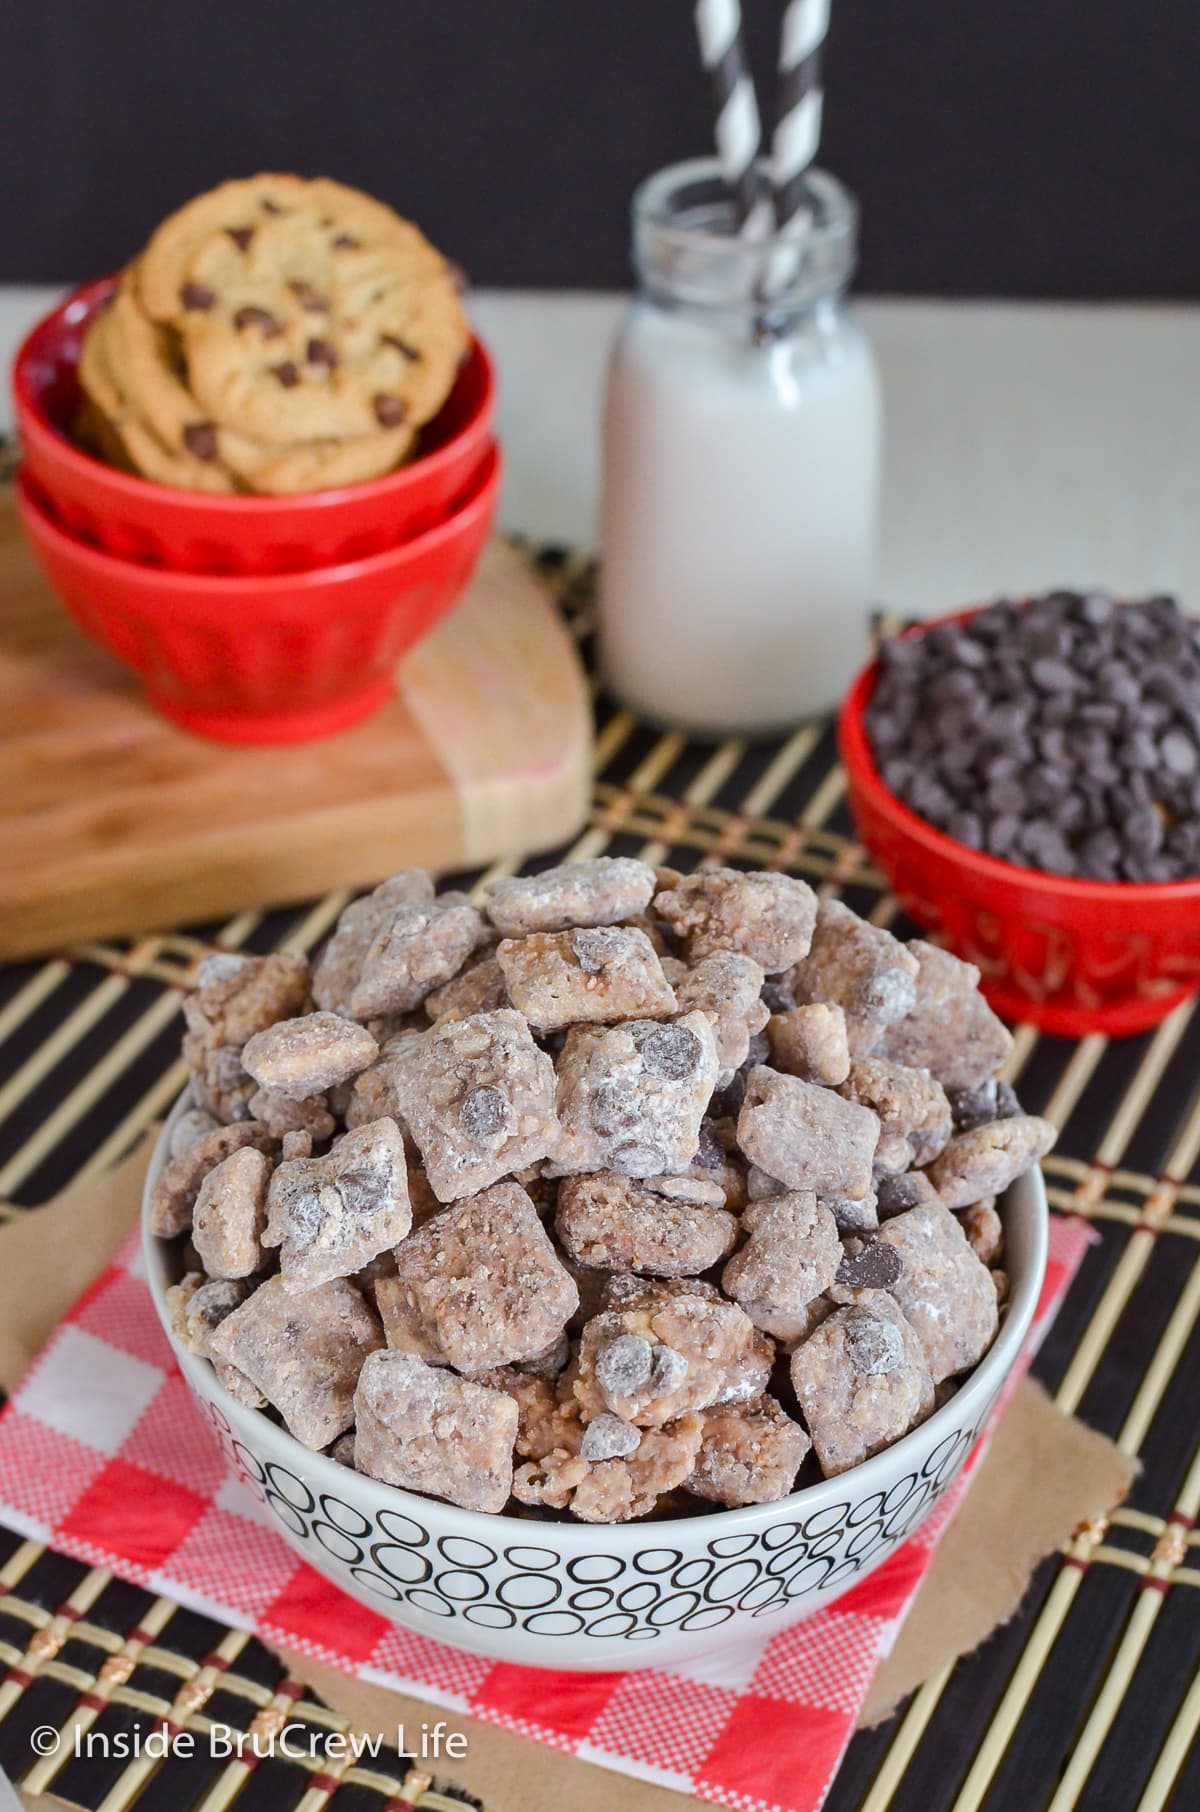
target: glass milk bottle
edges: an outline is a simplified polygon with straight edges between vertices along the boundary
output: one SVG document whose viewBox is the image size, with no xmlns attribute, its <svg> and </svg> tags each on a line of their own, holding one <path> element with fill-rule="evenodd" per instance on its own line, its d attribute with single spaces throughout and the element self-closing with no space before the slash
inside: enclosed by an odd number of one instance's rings
<svg viewBox="0 0 1200 1812">
<path fill-rule="evenodd" d="M 633 253 L 639 286 L 613 349 L 605 405 L 599 628 L 602 663 L 612 689 L 639 714 L 702 734 L 774 732 L 835 703 L 866 654 L 865 628 L 872 587 L 882 406 L 873 355 L 843 300 L 856 258 L 856 205 L 847 190 L 823 171 L 808 172 L 806 220 L 800 229 L 762 239 L 735 233 L 732 210 L 712 159 L 669 167 L 640 186 L 633 201 Z"/>
</svg>

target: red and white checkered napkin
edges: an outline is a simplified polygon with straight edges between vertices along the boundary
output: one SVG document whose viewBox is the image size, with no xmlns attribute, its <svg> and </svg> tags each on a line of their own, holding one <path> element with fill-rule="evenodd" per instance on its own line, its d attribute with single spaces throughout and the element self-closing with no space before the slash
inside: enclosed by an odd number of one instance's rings
<svg viewBox="0 0 1200 1812">
<path fill-rule="evenodd" d="M 233 1481 L 172 1360 L 131 1240 L 116 1263 L 82 1296 L 27 1376 L 0 1421 L 0 1521 L 58 1549 L 166 1594 L 202 1612 L 358 1675 L 498 1724 L 588 1760 L 747 1812 L 814 1812 L 825 1796 L 877 1664 L 889 1649 L 963 1487 L 956 1486 L 899 1552 L 833 1606 L 795 1627 L 698 1658 L 691 1666 L 624 1674 L 552 1673 L 488 1661 L 409 1633 L 338 1591 L 296 1557 L 242 1486 Z M 1053 1219 L 1047 1276 L 1031 1344 L 1045 1332 L 1089 1241 L 1085 1225 Z"/>
</svg>

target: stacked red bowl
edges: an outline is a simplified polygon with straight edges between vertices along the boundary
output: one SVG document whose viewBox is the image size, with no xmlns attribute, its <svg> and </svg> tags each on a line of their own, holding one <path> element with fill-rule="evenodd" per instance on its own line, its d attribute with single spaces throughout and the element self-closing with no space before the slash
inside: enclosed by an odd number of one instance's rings
<svg viewBox="0 0 1200 1812">
<path fill-rule="evenodd" d="M 387 702 L 397 662 L 456 602 L 471 577 L 494 519 L 502 459 L 492 432 L 496 383 L 486 351 L 476 339 L 441 413 L 422 433 L 420 449 L 411 462 L 377 480 L 292 496 L 216 496 L 155 483 L 104 464 L 69 436 L 80 398 L 76 364 L 87 324 L 114 289 L 107 277 L 76 291 L 35 327 L 17 354 L 12 385 L 24 459 L 18 497 L 27 532 L 56 592 L 85 632 L 138 672 L 155 707 L 190 730 L 228 740 L 257 743 L 297 741 L 347 728 Z"/>
</svg>

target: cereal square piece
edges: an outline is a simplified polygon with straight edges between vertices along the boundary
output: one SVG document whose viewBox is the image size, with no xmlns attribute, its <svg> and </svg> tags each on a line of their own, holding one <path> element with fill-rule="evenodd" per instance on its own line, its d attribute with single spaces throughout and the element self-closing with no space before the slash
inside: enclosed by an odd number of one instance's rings
<svg viewBox="0 0 1200 1812">
<path fill-rule="evenodd" d="M 759 1065 L 750 1072 L 738 1126 L 739 1143 L 747 1158 L 794 1190 L 812 1190 L 817 1196 L 862 1199 L 870 1190 L 880 1120 L 870 1109 L 845 1100 L 829 1090 Z"/>
<path fill-rule="evenodd" d="M 980 970 L 939 947 L 916 939 L 906 947 L 918 963 L 915 1004 L 904 1018 L 888 1027 L 876 1053 L 901 1064 L 929 1069 L 949 1094 L 986 1082 L 1004 1062 L 1012 1047 L 1012 1037 L 978 990 Z"/>
<path fill-rule="evenodd" d="M 970 1247 L 980 1261 L 989 1268 L 996 1265 L 1003 1256 L 1004 1248 L 1003 1224 L 995 1206 L 995 1198 L 988 1197 L 958 1213 L 957 1218 Z"/>
<path fill-rule="evenodd" d="M 675 996 L 663 973 L 659 958 L 645 932 L 635 928 L 601 926 L 501 940 L 496 953 L 512 1003 L 538 1032 L 548 1033 L 581 1023 L 605 1024 L 641 1016 L 664 1016 L 677 1011 Z"/>
<path fill-rule="evenodd" d="M 242 1053 L 243 1066 L 261 1088 L 298 1102 L 349 1080 L 376 1060 L 379 1046 L 368 1031 L 351 1021 L 331 1013 L 320 1011 L 301 1017 L 280 1021 L 249 1039 Z"/>
<path fill-rule="evenodd" d="M 208 1280 L 201 1272 L 187 1272 L 177 1283 L 168 1287 L 165 1293 L 172 1330 L 178 1340 L 190 1351 L 202 1357 L 208 1357 L 209 1334 L 246 1298 L 252 1286 L 242 1280 Z"/>
<path fill-rule="evenodd" d="M 744 1301 L 741 1305 L 757 1329 L 772 1337 L 785 1353 L 789 1353 L 805 1340 L 837 1306 L 830 1296 L 824 1294 L 813 1299 L 799 1310 L 785 1312 L 751 1300 Z"/>
<path fill-rule="evenodd" d="M 443 1203 L 476 1193 L 502 1178 L 542 1159 L 551 1151 L 558 1131 L 555 1109 L 555 1077 L 552 1059 L 538 1048 L 522 1016 L 510 1008 L 441 1022 L 421 1039 L 408 1045 L 391 1061 L 397 1103 L 419 1151 L 430 1186 Z"/>
<path fill-rule="evenodd" d="M 1021 1114 L 980 1126 L 952 1138 L 926 1171 L 930 1182 L 948 1209 L 969 1207 L 985 1196 L 998 1196 L 1052 1148 L 1058 1136 L 1053 1124 L 1037 1116 Z"/>
<path fill-rule="evenodd" d="M 695 1276 L 711 1267 L 732 1251 L 737 1239 L 738 1221 L 722 1206 L 723 1193 L 716 1189 L 716 1202 L 672 1198 L 670 1179 L 651 1179 L 641 1183 L 608 1171 L 565 1178 L 558 1193 L 555 1229 L 568 1258 L 609 1271 L 636 1271 L 659 1277 Z"/>
<path fill-rule="evenodd" d="M 578 1305 L 578 1288 L 558 1259 L 528 1194 L 515 1182 L 505 1180 L 442 1211 L 396 1248 L 394 1276 L 379 1279 L 376 1296 L 390 1344 L 411 1350 L 411 1330 L 415 1323 L 426 1341 L 426 1358 L 451 1364 L 461 1372 L 472 1373 L 536 1357 L 555 1341 Z M 393 1304 L 401 1315 L 401 1339 L 391 1340 Z"/>
<path fill-rule="evenodd" d="M 771 1015 L 766 1028 L 772 1066 L 778 1070 L 824 1086 L 837 1086 L 847 1079 L 851 1063 L 845 1014 L 840 1004 L 825 1002 L 812 1002 Z"/>
<path fill-rule="evenodd" d="M 381 1056 L 387 1056 L 414 1035 L 423 1034 L 428 1028 L 432 1015 L 428 1013 L 423 1005 L 409 1012 L 388 1014 L 369 1017 L 364 1023 L 366 1029 L 376 1041 Z"/>
<path fill-rule="evenodd" d="M 848 1470 L 896 1441 L 930 1415 L 934 1406 L 934 1389 L 921 1342 L 893 1300 L 879 1291 L 858 1304 L 836 1309 L 791 1356 L 791 1379 L 822 1470 L 827 1478 Z"/>
<path fill-rule="evenodd" d="M 217 1129 L 221 1123 L 209 1111 L 199 1108 L 189 1108 L 176 1118 L 171 1126 L 168 1137 L 168 1154 L 170 1158 L 180 1157 L 206 1136 Z"/>
<path fill-rule="evenodd" d="M 772 871 L 742 871 L 730 868 L 707 868 L 679 878 L 673 886 L 655 895 L 654 909 L 684 943 L 691 963 L 719 951 L 735 951 L 754 959 L 767 974 L 779 973 L 802 961 L 808 953 L 817 916 L 817 897 L 806 882 Z"/>
<path fill-rule="evenodd" d="M 574 1396 L 571 1381 L 549 1379 L 515 1367 L 501 1367 L 479 1375 L 474 1381 L 509 1394 L 518 1405 L 518 1424 L 514 1450 L 519 1457 L 540 1459 L 557 1450 L 574 1455 L 578 1453 L 584 1432 L 581 1410 Z"/>
<path fill-rule="evenodd" d="M 751 1038 L 764 1029 L 770 1016 L 760 997 L 765 978 L 760 964 L 736 951 L 721 951 L 702 959 L 694 968 L 688 969 L 674 987 L 680 1013 L 703 1010 L 713 1019 L 719 1069 L 724 1075 L 736 1070 L 747 1060 Z"/>
<path fill-rule="evenodd" d="M 192 1300 L 205 1281 L 204 1273 L 196 1270 L 186 1272 L 165 1290 L 165 1299 L 171 1331 L 180 1342 L 189 1344 L 187 1333 L 187 1312 Z"/>
<path fill-rule="evenodd" d="M 263 1152 L 250 1145 L 236 1150 L 207 1173 L 200 1187 L 193 1212 L 192 1241 L 209 1277 L 220 1279 L 245 1278 L 264 1268 L 268 1259 L 261 1240 L 266 1226 L 266 1206 L 271 1164 Z"/>
<path fill-rule="evenodd" d="M 812 1444 L 805 1430 L 770 1396 L 765 1395 L 750 1403 L 712 1409 L 704 1412 L 700 1452 L 686 1488 L 695 1496 L 731 1507 L 777 1501 L 791 1492 L 797 1473 Z"/>
<path fill-rule="evenodd" d="M 520 1502 L 557 1509 L 569 1508 L 578 1520 L 594 1523 L 617 1523 L 652 1514 L 665 1496 L 689 1479 L 699 1454 L 702 1426 L 700 1416 L 690 1413 L 658 1428 L 638 1429 L 606 1413 L 590 1424 L 582 1436 L 589 1449 L 557 1447 L 519 1466 L 514 1476 L 514 1494 Z"/>
<path fill-rule="evenodd" d="M 772 1313 L 794 1314 L 831 1286 L 844 1255 L 834 1217 L 811 1192 L 790 1192 L 751 1204 L 742 1216 L 741 1226 L 747 1240 L 727 1263 L 720 1279 L 725 1293 L 742 1303 L 752 1302 Z"/>
<path fill-rule="evenodd" d="M 394 1121 L 384 1118 L 347 1132 L 326 1157 L 290 1159 L 277 1167 L 270 1181 L 265 1245 L 280 1247 L 280 1266 L 284 1291 L 297 1294 L 357 1272 L 381 1252 L 401 1241 L 412 1226 L 403 1138 Z"/>
<path fill-rule="evenodd" d="M 973 1367 L 990 1347 L 998 1328 L 996 1293 L 987 1269 L 972 1250 L 956 1217 L 938 1201 L 931 1201 L 889 1220 L 877 1235 L 876 1244 L 892 1246 L 902 1260 L 898 1278 L 888 1287 L 922 1344 L 928 1367 L 935 1383 Z"/>
<path fill-rule="evenodd" d="M 359 979 L 349 999 L 354 1018 L 407 1012 L 421 1003 L 430 992 L 455 976 L 470 956 L 488 939 L 485 921 L 464 893 L 448 892 L 427 903 L 400 906 L 388 917 L 367 951 Z"/>
<path fill-rule="evenodd" d="M 211 1362 L 218 1383 L 239 1402 L 249 1408 L 259 1409 L 267 1407 L 267 1398 L 249 1378 L 236 1367 L 226 1361 L 214 1358 Z"/>
<path fill-rule="evenodd" d="M 296 1099 L 260 1087 L 250 1098 L 248 1105 L 251 1116 L 262 1124 L 272 1137 L 281 1141 L 296 1133 L 306 1134 L 311 1142 L 329 1139 L 338 1125 L 323 1093 L 308 1098 Z"/>
<path fill-rule="evenodd" d="M 511 1493 L 513 1448 L 518 1422 L 518 1406 L 508 1394 L 458 1377 L 443 1368 L 433 1368 L 407 1353 L 389 1351 L 372 1354 L 363 1365 L 355 1399 L 355 1469 L 388 1484 L 438 1497 L 475 1511 L 501 1512 Z"/>
<path fill-rule="evenodd" d="M 383 1117 L 394 1118 L 403 1130 L 406 1126 L 401 1100 L 409 1059 L 426 1038 L 429 1030 L 427 1026 L 418 1032 L 409 1032 L 391 1044 L 378 1061 L 360 1073 L 349 1087 L 342 1116 L 349 1129 Z"/>
<path fill-rule="evenodd" d="M 209 1358 L 218 1382 L 240 1402 L 251 1408 L 265 1408 L 267 1399 L 253 1382 L 235 1366 L 211 1354 L 209 1347 L 211 1334 L 246 1298 L 253 1286 L 245 1281 L 210 1280 L 202 1283 L 193 1292 L 187 1305 L 183 1338 L 189 1349 L 200 1356 Z M 184 1285 L 173 1288 L 184 1288 L 190 1280 L 184 1279 Z M 169 1302 L 174 1291 L 169 1290 L 167 1294 Z"/>
<path fill-rule="evenodd" d="M 195 1202 L 205 1175 L 237 1150 L 248 1145 L 269 1153 L 274 1142 L 265 1128 L 257 1122 L 243 1120 L 203 1135 L 178 1156 L 170 1159 L 159 1175 L 151 1191 L 150 1212 L 151 1231 L 159 1237 L 170 1238 L 185 1232 L 191 1224 Z"/>
<path fill-rule="evenodd" d="M 434 885 L 426 872 L 417 869 L 405 871 L 387 879 L 370 894 L 356 900 L 345 908 L 313 969 L 312 994 L 318 1008 L 349 1016 L 352 993 L 359 982 L 369 949 L 392 916 L 400 907 L 428 905 L 434 898 Z"/>
<path fill-rule="evenodd" d="M 874 1189 L 865 1196 L 857 1199 L 833 1197 L 823 1199 L 823 1204 L 833 1216 L 840 1234 L 861 1234 L 873 1231 L 879 1225 L 879 1218 L 876 1193 Z"/>
<path fill-rule="evenodd" d="M 198 973 L 198 988 L 183 1002 L 186 1030 L 182 1048 L 199 1105 L 226 1122 L 246 1117 L 248 1100 L 255 1086 L 241 1064 L 241 1051 L 251 1036 L 280 1020 L 306 1011 L 309 992 L 309 970 L 305 958 L 284 951 L 257 958 L 224 951 L 204 960 Z"/>
<path fill-rule="evenodd" d="M 689 1280 L 658 1282 L 625 1276 L 610 1280 L 603 1310 L 583 1327 L 574 1391 L 587 1421 L 606 1412 L 642 1427 L 657 1427 L 682 1415 L 725 1402 L 747 1401 L 759 1395 L 767 1383 L 772 1354 L 740 1307 L 723 1299 L 711 1285 Z"/>
<path fill-rule="evenodd" d="M 424 1005 L 429 1018 L 435 1021 L 445 1019 L 461 1019 L 480 1012 L 492 1012 L 510 1005 L 504 974 L 494 953 L 490 951 L 470 964 L 451 980 L 427 996 Z"/>
<path fill-rule="evenodd" d="M 699 1144 L 696 1156 L 684 1175 L 693 1179 L 709 1181 L 720 1191 L 723 1205 L 732 1212 L 740 1212 L 748 1200 L 747 1168 L 736 1145 L 736 1123 L 732 1119 L 716 1120 L 705 1118 L 701 1123 Z"/>
<path fill-rule="evenodd" d="M 851 1056 L 869 1056 L 883 1037 L 886 1028 L 910 1012 L 916 999 L 917 957 L 889 932 L 864 920 L 838 899 L 822 900 L 810 952 L 788 979 L 798 1005 L 822 1002 L 840 1005 L 845 1014 Z"/>
<path fill-rule="evenodd" d="M 838 1091 L 844 1098 L 869 1107 L 878 1115 L 881 1127 L 880 1149 L 876 1153 L 876 1169 L 901 1170 L 930 1163 L 949 1141 L 952 1131 L 952 1113 L 946 1093 L 928 1070 L 911 1068 L 877 1057 L 853 1060 L 848 1077 Z M 897 1161 L 882 1163 L 884 1137 L 895 1140 L 897 1148 L 892 1155 Z"/>
<path fill-rule="evenodd" d="M 300 1295 L 288 1294 L 279 1275 L 269 1278 L 214 1330 L 209 1339 L 210 1357 L 231 1364 L 252 1381 L 282 1417 L 291 1434 L 312 1452 L 326 1448 L 354 1423 L 354 1388 L 365 1358 L 383 1346 L 382 1330 L 358 1291 L 345 1279 L 335 1279 Z"/>
<path fill-rule="evenodd" d="M 618 857 L 570 862 L 532 875 L 501 878 L 491 883 L 485 892 L 484 909 L 492 923 L 505 936 L 518 937 L 537 932 L 555 933 L 574 927 L 608 926 L 644 913 L 656 886 L 655 871 L 637 859 Z"/>
<path fill-rule="evenodd" d="M 199 986 L 183 1003 L 188 1030 L 220 1044 L 241 1048 L 256 1032 L 303 1010 L 309 993 L 309 968 L 305 957 L 282 951 L 256 957 L 224 951 L 202 963 L 198 975 Z"/>
<path fill-rule="evenodd" d="M 612 1458 L 591 1457 L 587 1476 L 575 1489 L 569 1504 L 576 1519 L 591 1523 L 623 1522 L 651 1514 L 667 1494 L 682 1485 L 693 1473 L 700 1446 L 702 1427 L 700 1416 L 686 1414 L 663 1426 L 639 1431 L 637 1445 L 628 1454 L 614 1453 Z M 594 1435 L 595 1423 L 586 1431 L 580 1457 L 588 1460 L 587 1443 Z M 595 1441 L 597 1454 L 605 1450 Z"/>
<path fill-rule="evenodd" d="M 686 1171 L 698 1153 L 701 1123 L 716 1082 L 717 1062 L 714 1035 L 708 1015 L 696 1012 L 668 1025 L 642 1019 L 604 1030 L 576 1027 L 570 1032 L 557 1064 L 558 1137 L 551 1154 L 556 1165 L 565 1173 L 610 1170 L 632 1177 L 652 1177 Z"/>
</svg>

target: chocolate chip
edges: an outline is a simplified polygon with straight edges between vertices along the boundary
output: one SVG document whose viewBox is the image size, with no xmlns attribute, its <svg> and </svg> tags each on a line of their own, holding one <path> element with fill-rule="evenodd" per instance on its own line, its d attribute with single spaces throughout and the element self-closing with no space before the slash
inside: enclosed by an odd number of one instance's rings
<svg viewBox="0 0 1200 1812">
<path fill-rule="evenodd" d="M 237 310 L 233 318 L 235 326 L 239 331 L 253 326 L 260 330 L 264 339 L 272 339 L 279 336 L 283 330 L 281 325 L 267 309 L 256 305 L 244 305 Z"/>
<path fill-rule="evenodd" d="M 881 1219 L 886 1219 L 907 1211 L 929 1198 L 930 1186 L 922 1173 L 916 1172 L 895 1173 L 881 1177 L 877 1184 L 877 1211 Z"/>
<path fill-rule="evenodd" d="M 301 280 L 294 280 L 287 285 L 301 307 L 308 312 L 328 312 L 328 303 L 308 282 Z"/>
<path fill-rule="evenodd" d="M 218 437 L 216 425 L 208 421 L 186 425 L 183 431 L 183 442 L 186 449 L 196 458 L 204 462 L 210 462 L 217 458 L 218 450 Z"/>
<path fill-rule="evenodd" d="M 900 1276 L 902 1261 L 899 1253 L 889 1242 L 869 1239 L 857 1254 L 844 1256 L 835 1276 L 835 1284 L 847 1289 L 890 1289 Z"/>
<path fill-rule="evenodd" d="M 284 389 L 295 387 L 301 382 L 301 374 L 294 361 L 287 360 L 269 368 L 272 374 Z"/>
<path fill-rule="evenodd" d="M 997 1082 L 992 1078 L 972 1087 L 952 1092 L 949 1097 L 955 1131 L 969 1131 L 993 1121 L 998 1117 L 997 1106 Z"/>
<path fill-rule="evenodd" d="M 622 1334 L 598 1350 L 595 1360 L 595 1376 L 602 1389 L 611 1396 L 626 1395 L 641 1390 L 650 1382 L 654 1355 L 650 1343 L 639 1335 Z"/>
<path fill-rule="evenodd" d="M 336 249 L 356 249 L 359 242 L 352 234 L 343 231 L 338 233 L 332 240 L 332 246 Z"/>
<path fill-rule="evenodd" d="M 581 970 L 588 975 L 601 975 L 610 964 L 622 954 L 625 944 L 623 934 L 615 927 L 578 928 L 571 935 L 572 950 Z"/>
<path fill-rule="evenodd" d="M 242 253 L 248 250 L 254 235 L 255 230 L 253 226 L 226 228 L 227 235 Z"/>
<path fill-rule="evenodd" d="M 996 1081 L 996 1105 L 998 1118 L 1011 1118 L 1022 1112 L 1018 1096 L 1012 1084 L 1006 1080 L 1001 1079 Z"/>
<path fill-rule="evenodd" d="M 459 1103 L 459 1119 L 466 1130 L 474 1137 L 485 1138 L 493 1137 L 505 1128 L 509 1115 L 509 1103 L 502 1090 L 494 1086 L 485 1085 L 470 1090 Z"/>
<path fill-rule="evenodd" d="M 373 410 L 376 418 L 382 428 L 395 428 L 403 423 L 407 414 L 407 406 L 402 398 L 387 394 L 377 394 L 373 400 Z"/>
<path fill-rule="evenodd" d="M 706 1119 L 701 1124 L 697 1151 L 693 1162 L 702 1168 L 712 1170 L 723 1168 L 727 1154 L 710 1121 Z"/>
<path fill-rule="evenodd" d="M 851 1005 L 853 1012 L 875 1024 L 891 1025 L 911 1012 L 916 1003 L 916 986 L 914 977 L 906 970 L 884 963 L 859 979 L 853 990 Z"/>
<path fill-rule="evenodd" d="M 421 361 L 422 356 L 421 352 L 399 337 L 389 333 L 385 333 L 380 336 L 382 344 L 390 346 L 401 353 L 404 358 L 411 362 Z"/>
<path fill-rule="evenodd" d="M 268 197 L 260 197 L 259 204 L 262 210 L 267 213 L 273 215 L 279 215 L 284 211 L 281 206 Z"/>
<path fill-rule="evenodd" d="M 336 347 L 328 339 L 314 338 L 308 341 L 306 348 L 306 359 L 311 363 L 324 365 L 331 370 L 338 368 L 339 359 Z"/>
<path fill-rule="evenodd" d="M 651 1075 L 670 1081 L 686 1081 L 695 1076 L 699 1068 L 702 1052 L 700 1040 L 688 1027 L 679 1025 L 662 1025 L 655 1027 L 641 1043 L 640 1052 L 643 1069 Z"/>
<path fill-rule="evenodd" d="M 650 1384 L 656 1395 L 665 1396 L 678 1389 L 688 1372 L 688 1361 L 685 1355 L 665 1344 L 661 1344 L 653 1349 Z"/>
<path fill-rule="evenodd" d="M 380 1172 L 367 1169 L 351 1169 L 341 1172 L 337 1177 L 334 1185 L 348 1213 L 365 1219 L 377 1213 L 388 1195 L 387 1179 Z"/>
<path fill-rule="evenodd" d="M 869 1376 L 887 1375 L 904 1362 L 903 1338 L 895 1324 L 881 1316 L 864 1309 L 849 1315 L 844 1325 L 844 1337 L 847 1356 L 858 1371 Z"/>
<path fill-rule="evenodd" d="M 608 1412 L 594 1417 L 585 1430 L 579 1449 L 580 1457 L 587 1461 L 596 1462 L 628 1457 L 637 1451 L 641 1440 L 641 1430 Z"/>
<path fill-rule="evenodd" d="M 1165 768 L 1175 775 L 1190 776 L 1197 771 L 1198 753 L 1195 741 L 1182 730 L 1175 729 L 1168 732 L 1161 738 L 1158 747 L 1159 756 Z"/>
<path fill-rule="evenodd" d="M 180 299 L 184 309 L 190 311 L 207 311 L 214 306 L 216 299 L 214 291 L 205 284 L 190 280 L 181 287 Z"/>
</svg>

